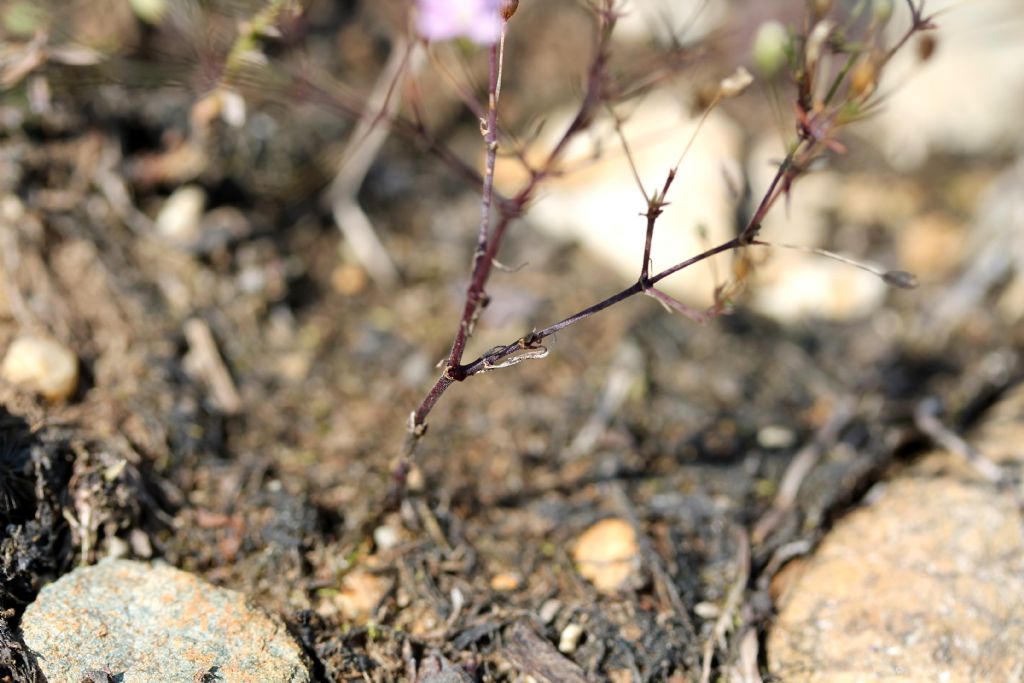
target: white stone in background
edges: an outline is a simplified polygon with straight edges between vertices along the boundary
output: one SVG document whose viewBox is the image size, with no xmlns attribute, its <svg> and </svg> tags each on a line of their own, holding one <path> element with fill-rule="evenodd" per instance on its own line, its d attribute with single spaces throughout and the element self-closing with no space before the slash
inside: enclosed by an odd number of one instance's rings
<svg viewBox="0 0 1024 683">
<path fill-rule="evenodd" d="M 1024 197 L 1020 191 L 1024 186 L 1024 156 L 1022 156 L 994 179 L 979 203 L 962 257 L 967 264 L 954 282 L 948 286 L 942 300 L 942 305 L 929 312 L 929 327 L 935 339 L 942 338 L 975 309 L 984 305 L 986 296 L 996 288 L 1003 286 L 1002 296 L 996 310 L 1010 323 L 1017 323 L 1024 312 L 1024 303 L 1021 299 L 1024 279 Z"/>
<path fill-rule="evenodd" d="M 589 134 L 579 136 L 566 152 L 563 176 L 546 182 L 526 217 L 534 226 L 552 235 L 577 241 L 618 274 L 612 286 L 626 287 L 639 278 L 645 235 L 645 203 L 610 120 L 598 120 Z M 722 112 L 715 112 L 707 119 L 686 156 L 668 196 L 670 204 L 658 222 L 654 237 L 652 274 L 729 239 L 734 232 L 735 190 L 743 185 L 740 179 L 741 136 L 737 126 Z M 695 131 L 697 123 L 674 98 L 659 92 L 636 104 L 623 129 L 647 193 L 659 190 Z M 715 282 L 707 262 L 675 274 L 658 286 L 690 305 L 705 306 L 712 304 Z M 536 145 L 529 157 L 539 159 L 567 127 L 571 112 L 552 117 L 545 126 L 546 140 Z M 505 175 L 497 179 L 505 191 L 514 191 L 522 179 Z M 718 257 L 716 267 L 721 277 L 729 272 L 730 256 Z M 600 159 L 592 160 L 595 147 L 602 150 Z"/>
<path fill-rule="evenodd" d="M 836 207 L 839 198 L 842 181 L 833 171 L 822 170 L 806 174 L 797 181 L 791 194 L 779 200 L 762 222 L 761 237 L 768 241 L 817 246 L 826 239 L 827 213 Z M 752 203 L 756 205 L 767 191 L 786 152 L 779 132 L 770 132 L 763 135 L 754 143 L 747 161 L 748 177 Z"/>
<path fill-rule="evenodd" d="M 670 45 L 674 38 L 684 42 L 696 40 L 719 28 L 727 15 L 728 5 L 723 2 L 709 2 L 705 0 L 622 0 L 614 6 L 622 13 L 615 30 L 615 39 L 633 42 L 653 41 Z"/>
<path fill-rule="evenodd" d="M 51 338 L 33 334 L 23 334 L 14 340 L 9 347 L 0 367 L 0 374 L 5 380 L 36 392 L 53 402 L 68 399 L 76 390 L 78 379 L 78 359 L 74 352 L 59 342 Z"/>
<path fill-rule="evenodd" d="M 786 265 L 776 264 L 770 269 L 773 280 L 767 281 L 760 275 L 752 293 L 751 304 L 755 310 L 782 323 L 797 323 L 807 319 L 818 318 L 841 322 L 861 319 L 878 309 L 884 301 L 887 287 L 881 278 L 843 263 L 811 255 L 803 255 L 803 262 L 786 258 Z"/>
<path fill-rule="evenodd" d="M 186 185 L 175 190 L 165 201 L 156 218 L 156 228 L 159 235 L 177 246 L 189 248 L 198 243 L 201 236 L 200 223 L 206 202 L 206 194 L 200 187 L 193 185 Z"/>
<path fill-rule="evenodd" d="M 780 247 L 753 247 L 752 253 L 758 265 L 745 302 L 758 312 L 785 324 L 792 324 L 815 318 L 842 322 L 861 318 L 878 309 L 885 299 L 887 287 L 881 278 L 849 265 L 822 256 Z M 841 190 L 841 179 L 832 172 L 823 171 L 810 174 L 798 180 L 788 200 L 781 198 L 762 223 L 761 239 L 769 242 L 819 248 L 826 240 L 827 213 L 836 206 Z M 753 199 L 758 202 L 766 191 L 784 154 L 783 146 L 777 135 L 768 135 L 756 144 L 749 161 L 749 175 Z"/>
<path fill-rule="evenodd" d="M 988 153 L 1004 151 L 1024 143 L 1024 22 L 1024 3 L 1019 0 L 928 0 L 926 11 L 937 18 L 936 50 L 927 62 L 921 63 L 913 46 L 900 52 L 884 72 L 880 90 L 886 96 L 881 114 L 865 124 L 871 135 L 880 134 L 879 147 L 893 163 L 906 168 L 919 167 L 931 152 Z M 892 36 L 907 26 L 907 10 L 904 3 L 896 3 L 897 12 L 892 21 Z"/>
</svg>

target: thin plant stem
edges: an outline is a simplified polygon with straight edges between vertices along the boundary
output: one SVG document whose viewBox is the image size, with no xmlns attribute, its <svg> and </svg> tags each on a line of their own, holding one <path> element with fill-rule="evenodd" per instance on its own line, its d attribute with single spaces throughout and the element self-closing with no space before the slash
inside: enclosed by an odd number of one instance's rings
<svg viewBox="0 0 1024 683">
<path fill-rule="evenodd" d="M 413 440 L 406 448 L 410 451 L 417 438 L 425 432 L 425 418 L 441 396 L 452 383 L 463 380 L 470 375 L 466 371 L 476 363 L 460 364 L 476 316 L 484 299 L 484 289 L 507 229 L 513 220 L 520 215 L 532 198 L 539 184 L 552 173 L 572 138 L 588 126 L 594 110 L 601 103 L 603 78 L 607 63 L 607 52 L 613 22 L 603 21 L 597 52 L 588 74 L 588 86 L 574 119 L 550 151 L 541 167 L 532 173 L 528 181 L 514 196 L 499 204 L 499 217 L 493 231 L 479 230 L 466 303 L 445 368 L 417 409 L 411 414 L 409 427 Z M 493 170 L 497 154 L 497 105 L 498 77 L 501 53 L 499 44 L 490 53 L 490 72 L 493 77 L 489 86 L 495 105 L 493 112 L 489 109 L 485 129 L 485 142 L 488 146 L 484 177 L 481 182 L 485 199 L 493 192 Z M 490 207 L 488 203 L 487 212 L 481 211 L 481 228 L 489 227 Z"/>
<path fill-rule="evenodd" d="M 488 115 L 483 127 L 487 150 L 480 227 L 463 315 L 444 370 L 410 418 L 411 449 L 426 430 L 426 417 L 451 385 L 474 375 L 514 364 L 522 360 L 544 357 L 548 353 L 542 342 L 562 330 L 638 294 L 650 294 L 666 304 L 670 298 L 654 290 L 654 285 L 677 272 L 721 253 L 764 245 L 757 237 L 766 215 L 781 197 L 788 195 L 797 179 L 806 174 L 813 161 L 825 151 L 842 152 L 844 148 L 831 137 L 840 110 L 815 111 L 807 106 L 813 74 L 799 84 L 797 139 L 780 163 L 773 178 L 752 215 L 737 236 L 653 275 L 649 274 L 654 227 L 666 203 L 665 199 L 678 170 L 678 164 L 669 172 L 661 192 L 647 198 L 645 245 L 640 277 L 634 284 L 541 330 L 535 330 L 507 344 L 495 346 L 472 361 L 461 362 L 475 320 L 485 300 L 484 289 L 507 228 L 522 212 L 531 200 L 539 183 L 555 171 L 556 165 L 571 139 L 588 126 L 595 109 L 605 102 L 604 79 L 607 62 L 607 50 L 614 19 L 611 0 L 606 0 L 606 8 L 601 12 L 601 39 L 588 76 L 588 86 L 575 117 L 540 167 L 531 171 L 530 178 L 516 194 L 499 203 L 498 219 L 492 232 L 490 226 L 494 168 L 497 152 L 497 95 L 500 87 L 501 43 L 491 47 Z M 907 0 L 914 16 L 911 28 L 885 56 L 883 63 L 915 33 L 932 27 L 931 20 L 922 15 L 922 8 Z M 718 301 L 705 317 L 711 317 L 723 311 L 722 301 Z"/>
<path fill-rule="evenodd" d="M 447 366 L 410 418 L 410 432 L 415 439 L 425 433 L 425 419 L 440 398 L 453 383 L 491 369 L 511 357 L 526 351 L 542 349 L 541 341 L 572 325 L 588 318 L 631 297 L 644 292 L 662 280 L 679 271 L 718 254 L 750 246 L 765 216 L 781 195 L 786 184 L 782 181 L 791 171 L 791 163 L 799 146 L 790 153 L 779 167 L 774 178 L 760 204 L 739 236 L 645 278 L 603 300 L 541 330 L 532 332 L 508 344 L 494 347 L 474 360 L 457 367 Z M 486 253 L 493 255 L 512 216 L 502 215 L 497 225 Z M 516 197 L 528 199 L 540 176 L 538 173 Z M 563 146 L 567 137 L 572 134 L 583 114 L 580 113 L 556 148 Z M 670 186 L 675 174 L 670 172 L 664 186 L 665 192 Z M 484 260 L 484 266 L 494 258 Z"/>
<path fill-rule="evenodd" d="M 483 181 L 480 219 L 476 247 L 474 251 L 471 280 L 467 290 L 465 306 L 447 363 L 444 375 L 450 375 L 458 370 L 468 340 L 484 299 L 484 288 L 490 268 L 485 258 L 488 248 L 494 176 L 497 154 L 497 95 L 500 85 L 499 67 L 501 46 L 498 42 L 490 47 L 489 56 L 488 106 L 486 119 L 481 122 L 486 149 L 485 171 Z"/>
</svg>

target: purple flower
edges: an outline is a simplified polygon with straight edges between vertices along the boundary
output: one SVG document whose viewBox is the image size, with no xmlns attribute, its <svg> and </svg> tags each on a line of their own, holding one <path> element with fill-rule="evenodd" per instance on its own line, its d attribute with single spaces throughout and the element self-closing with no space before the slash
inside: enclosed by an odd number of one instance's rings
<svg viewBox="0 0 1024 683">
<path fill-rule="evenodd" d="M 500 35 L 502 20 L 499 13 L 503 0 L 418 0 L 417 28 L 420 34 L 428 40 L 435 41 L 447 40 L 458 37 L 466 37 L 478 44 L 493 44 Z"/>
</svg>

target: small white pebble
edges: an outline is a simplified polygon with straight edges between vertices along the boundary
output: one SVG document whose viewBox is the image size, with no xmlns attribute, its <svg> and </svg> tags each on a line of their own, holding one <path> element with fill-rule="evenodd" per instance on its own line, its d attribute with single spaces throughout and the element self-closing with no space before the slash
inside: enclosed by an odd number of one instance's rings
<svg viewBox="0 0 1024 683">
<path fill-rule="evenodd" d="M 106 556 L 109 558 L 124 558 L 128 556 L 130 549 L 128 542 L 116 536 L 111 536 L 106 541 L 107 549 Z"/>
<path fill-rule="evenodd" d="M 558 650 L 564 654 L 572 654 L 577 648 L 584 631 L 583 627 L 576 623 L 570 623 L 561 632 L 558 646 Z"/>
<path fill-rule="evenodd" d="M 20 221 L 25 216 L 25 209 L 24 205 L 16 195 L 10 194 L 0 197 L 0 220 L 12 223 Z"/>
<path fill-rule="evenodd" d="M 718 606 L 713 603 L 702 601 L 693 606 L 695 614 L 703 619 L 708 620 L 714 619 L 718 617 L 720 613 Z"/>
<path fill-rule="evenodd" d="M 555 618 L 561 609 L 561 603 L 555 599 L 549 599 L 543 603 L 539 611 L 539 617 L 542 623 L 546 625 L 551 623 Z"/>
<path fill-rule="evenodd" d="M 374 542 L 378 550 L 389 550 L 397 546 L 400 541 L 399 533 L 392 527 L 388 525 L 382 525 L 375 528 L 373 532 L 373 536 Z"/>
<path fill-rule="evenodd" d="M 771 449 L 783 449 L 788 448 L 794 445 L 796 441 L 796 435 L 792 429 L 779 425 L 766 425 L 759 430 L 757 434 L 757 442 L 762 448 Z"/>
<path fill-rule="evenodd" d="M 148 535 L 140 529 L 136 528 L 131 530 L 129 537 L 129 541 L 132 551 L 136 557 L 147 559 L 151 557 L 153 553 L 152 545 Z"/>
<path fill-rule="evenodd" d="M 78 382 L 78 358 L 71 350 L 59 342 L 50 338 L 31 334 L 25 334 L 15 339 L 11 344 L 0 368 L 0 375 L 7 381 L 37 392 L 52 401 L 65 400 L 74 393 Z"/>
<path fill-rule="evenodd" d="M 161 236 L 179 246 L 188 247 L 192 246 L 198 242 L 200 236 L 199 231 L 200 220 L 206 204 L 206 194 L 199 186 L 189 185 L 177 189 L 166 199 L 157 216 L 155 223 L 157 231 Z"/>
<path fill-rule="evenodd" d="M 450 591 L 450 596 L 452 608 L 452 614 L 457 615 L 460 613 L 465 604 L 465 597 L 462 591 L 457 586 Z"/>
<path fill-rule="evenodd" d="M 263 291 L 267 286 L 267 276 L 263 268 L 257 265 L 247 265 L 240 270 L 237 277 L 237 283 L 240 290 L 245 293 L 257 293 Z"/>
</svg>

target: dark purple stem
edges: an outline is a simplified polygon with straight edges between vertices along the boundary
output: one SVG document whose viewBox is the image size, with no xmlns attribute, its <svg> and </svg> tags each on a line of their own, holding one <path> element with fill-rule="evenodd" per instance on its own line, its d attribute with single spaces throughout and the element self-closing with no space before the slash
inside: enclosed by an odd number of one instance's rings
<svg viewBox="0 0 1024 683">
<path fill-rule="evenodd" d="M 458 380 L 462 379 L 460 366 L 465 347 L 485 296 L 484 291 L 493 258 L 487 259 L 490 230 L 490 216 L 492 203 L 494 174 L 497 152 L 497 96 L 499 72 L 499 45 L 497 41 L 490 49 L 489 62 L 488 110 L 486 120 L 482 122 L 486 149 L 486 161 L 482 192 L 481 211 L 477 243 L 474 252 L 470 283 L 468 287 L 464 309 L 443 376 Z M 501 241 L 497 238 L 491 242 Z"/>
<path fill-rule="evenodd" d="M 540 169 L 532 173 L 528 183 L 513 197 L 499 203 L 500 217 L 493 231 L 488 233 L 490 207 L 488 195 L 493 195 L 493 170 L 496 157 L 497 126 L 496 109 L 489 106 L 485 141 L 487 145 L 487 168 L 482 183 L 486 206 L 482 207 L 481 224 L 466 301 L 450 354 L 442 373 L 412 416 L 411 425 L 414 437 L 422 433 L 426 417 L 441 396 L 452 383 L 463 380 L 470 375 L 469 369 L 478 363 L 460 364 L 475 318 L 478 314 L 487 281 L 505 233 L 512 220 L 520 215 L 532 198 L 537 186 L 552 172 L 571 139 L 588 126 L 594 111 L 601 101 L 603 80 L 607 62 L 607 49 L 611 34 L 611 26 L 607 22 L 603 28 L 596 56 L 588 75 L 588 86 L 576 116 L 548 155 Z M 489 91 L 492 98 L 496 98 L 497 82 L 497 47 L 492 48 L 490 64 L 491 80 Z M 481 254 L 481 238 L 484 246 Z"/>
<path fill-rule="evenodd" d="M 648 282 L 653 235 L 656 222 L 661 215 L 666 204 L 665 199 L 676 175 L 676 169 L 674 168 L 669 171 L 661 192 L 648 200 L 648 209 L 645 215 L 647 221 L 642 266 L 641 270 L 640 283 Z"/>
<path fill-rule="evenodd" d="M 576 323 L 588 318 L 601 311 L 643 292 L 661 280 L 689 266 L 721 253 L 746 246 L 739 238 L 735 238 L 662 271 L 648 279 L 646 283 L 639 281 L 627 288 L 548 327 L 531 333 L 509 344 L 495 348 L 465 366 L 466 377 L 476 374 L 520 351 L 539 348 L 539 342 Z"/>
</svg>

